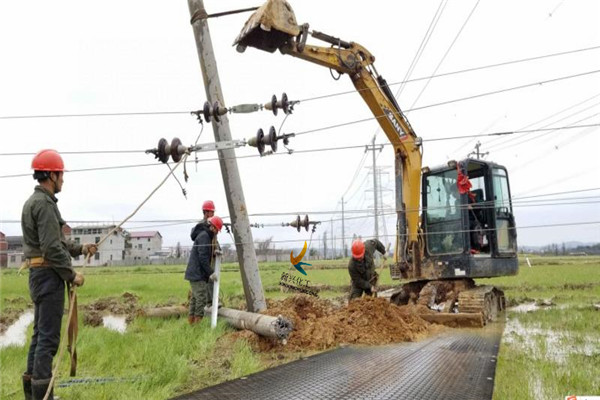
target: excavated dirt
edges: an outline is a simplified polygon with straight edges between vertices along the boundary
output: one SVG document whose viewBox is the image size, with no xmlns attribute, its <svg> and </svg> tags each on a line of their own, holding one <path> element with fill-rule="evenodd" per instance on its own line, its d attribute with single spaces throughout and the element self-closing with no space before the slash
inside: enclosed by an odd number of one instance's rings
<svg viewBox="0 0 600 400">
<path fill-rule="evenodd" d="M 246 338 L 255 349 L 260 351 L 281 350 L 322 350 L 344 344 L 353 344 L 376 345 L 407 341 L 413 341 L 425 336 L 432 331 L 431 325 L 417 316 L 415 307 L 399 307 L 381 298 L 366 297 L 352 301 L 347 304 L 340 301 L 334 302 L 303 295 L 297 295 L 281 301 L 268 301 L 268 309 L 263 313 L 274 316 L 281 315 L 291 319 L 294 325 L 294 330 L 288 338 L 286 346 L 277 341 L 259 336 L 249 331 L 237 332 L 233 334 L 236 338 Z"/>
<path fill-rule="evenodd" d="M 120 297 L 113 297 L 103 298 L 82 307 L 84 313 L 83 324 L 91 326 L 101 326 L 103 323 L 102 319 L 104 315 L 110 314 L 121 315 L 126 315 L 126 322 L 131 322 L 137 314 L 140 308 L 138 305 L 138 297 L 137 295 L 126 292 Z"/>
</svg>

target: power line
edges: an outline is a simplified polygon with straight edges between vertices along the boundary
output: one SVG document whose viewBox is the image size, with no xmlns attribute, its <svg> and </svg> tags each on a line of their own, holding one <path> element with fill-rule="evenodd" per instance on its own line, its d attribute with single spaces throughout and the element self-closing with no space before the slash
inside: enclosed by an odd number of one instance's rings
<svg viewBox="0 0 600 400">
<path fill-rule="evenodd" d="M 476 4 L 473 7 L 471 11 L 461 27 L 452 42 L 448 48 L 440 61 L 431 75 L 435 75 L 456 42 L 476 9 L 479 4 L 480 0 L 477 0 Z M 427 88 L 432 79 L 428 79 L 411 106 L 412 109 L 421 97 L 421 96 Z"/>
<path fill-rule="evenodd" d="M 600 49 L 599 45 L 590 47 L 526 58 L 509 61 L 470 68 L 429 76 L 411 79 L 392 83 L 388 83 L 388 86 L 398 85 L 454 75 L 513 64 L 538 60 L 553 57 L 595 50 Z M 119 112 L 103 113 L 62 114 L 43 114 L 21 115 L 10 115 L 0 116 L 0 120 L 36 119 L 47 118 L 66 118 L 89 117 L 136 116 L 167 115 L 176 115 L 189 114 L 194 110 L 176 111 Z M 358 92 L 356 90 L 345 91 L 305 98 L 298 101 L 305 102 L 343 95 L 349 94 Z M 361 89 L 365 91 L 370 89 Z"/>
<path fill-rule="evenodd" d="M 600 126 L 600 122 L 596 124 L 589 124 L 573 126 L 556 127 L 540 129 L 535 129 L 516 131 L 506 131 L 493 133 L 474 135 L 469 135 L 449 137 L 437 138 L 423 140 L 423 142 L 429 142 L 464 139 L 467 138 L 506 135 L 521 133 L 540 131 L 546 131 L 565 130 L 589 127 L 595 127 Z M 312 153 L 319 152 L 346 150 L 364 148 L 364 145 L 352 145 L 339 147 L 321 148 L 302 150 L 294 150 L 293 153 L 276 153 L 270 155 L 272 156 L 286 156 L 292 154 Z M 135 168 L 153 166 L 159 166 L 163 163 L 153 163 L 151 164 L 139 164 L 115 166 L 111 166 L 77 169 L 72 169 L 68 172 L 85 172 L 105 170 Z M 9 178 L 30 177 L 31 173 L 22 174 L 2 175 L 0 179 Z M 211 159 L 187 160 L 186 163 L 190 163 L 214 161 L 218 161 L 220 158 L 209 158 Z M 259 155 L 248 155 L 244 156 L 237 156 L 233 158 L 222 158 L 225 159 L 241 159 L 263 157 Z M 305 134 L 333 128 L 338 126 L 331 126 L 327 128 L 321 128 L 303 132 Z M 392 143 L 382 143 L 379 145 L 390 146 Z M 8 156 L 13 154 L 4 154 Z"/>
<path fill-rule="evenodd" d="M 545 58 L 570 54 L 587 51 L 600 49 L 600 45 L 592 47 L 575 50 L 556 53 L 540 56 L 527 58 L 505 62 L 466 69 L 424 77 L 411 79 L 410 80 L 391 83 L 388 83 L 388 86 L 400 85 L 404 83 L 411 83 L 423 80 L 448 76 L 491 68 L 509 65 L 512 64 L 537 60 Z M 349 94 L 358 92 L 355 90 L 351 90 L 336 93 L 317 96 L 300 100 L 304 102 Z M 365 91 L 370 89 L 361 89 Z"/>
</svg>

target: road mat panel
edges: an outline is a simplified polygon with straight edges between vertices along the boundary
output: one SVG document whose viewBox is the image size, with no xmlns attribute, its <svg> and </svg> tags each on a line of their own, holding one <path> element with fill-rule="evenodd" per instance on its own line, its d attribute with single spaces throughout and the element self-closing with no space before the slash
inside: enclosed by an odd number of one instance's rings
<svg viewBox="0 0 600 400">
<path fill-rule="evenodd" d="M 414 343 L 405 343 L 374 347 L 344 347 L 306 358 L 174 398 L 173 400 L 212 399 L 406 399 L 483 400 L 492 398 L 497 354 L 502 333 L 501 329 L 489 329 L 455 331 Z"/>
</svg>

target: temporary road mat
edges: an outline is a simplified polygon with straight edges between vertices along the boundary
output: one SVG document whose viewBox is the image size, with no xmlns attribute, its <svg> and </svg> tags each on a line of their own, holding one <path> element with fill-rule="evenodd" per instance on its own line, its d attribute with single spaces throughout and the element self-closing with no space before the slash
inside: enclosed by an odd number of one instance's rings
<svg viewBox="0 0 600 400">
<path fill-rule="evenodd" d="M 420 399 L 438 399 L 483 400 L 492 398 L 497 355 L 504 325 L 496 322 L 482 329 L 464 330 L 452 330 L 443 334 L 417 342 L 371 347 L 345 347 L 326 352 L 177 397 L 172 400 L 205 399 Z"/>
</svg>

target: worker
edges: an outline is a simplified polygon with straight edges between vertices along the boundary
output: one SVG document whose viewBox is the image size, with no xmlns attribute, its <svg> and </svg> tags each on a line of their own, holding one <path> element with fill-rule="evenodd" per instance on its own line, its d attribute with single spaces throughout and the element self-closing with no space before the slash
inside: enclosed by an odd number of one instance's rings
<svg viewBox="0 0 600 400">
<path fill-rule="evenodd" d="M 375 251 L 379 251 L 385 256 L 385 246 L 379 240 L 375 239 L 368 240 L 363 243 L 359 238 L 352 243 L 352 256 L 349 262 L 348 269 L 352 283 L 350 300 L 360 297 L 364 294 L 371 296 L 377 292 L 377 280 L 378 276 L 375 270 L 374 259 L 374 255 Z"/>
<path fill-rule="evenodd" d="M 191 286 L 191 296 L 189 306 L 188 322 L 192 325 L 201 321 L 204 314 L 204 307 L 212 305 L 213 287 L 211 283 L 216 280 L 216 275 L 214 272 L 214 261 L 217 250 L 218 252 L 216 239 L 223 226 L 223 222 L 221 218 L 217 216 L 213 216 L 208 219 L 206 224 L 201 222 L 197 224 L 192 233 L 192 237 L 194 241 L 193 248 L 191 252 L 185 274 L 185 279 L 189 281 Z"/>
<path fill-rule="evenodd" d="M 203 218 L 199 223 L 207 224 L 209 218 L 213 216 L 214 216 L 215 210 L 215 206 L 213 201 L 211 200 L 207 200 L 205 201 L 204 201 L 202 206 Z M 194 232 L 197 226 L 192 229 L 191 235 L 194 235 Z M 194 240 L 193 237 L 192 240 Z"/>
<path fill-rule="evenodd" d="M 66 240 L 62 229 L 65 224 L 58 209 L 56 195 L 61 191 L 63 184 L 64 164 L 60 155 L 55 150 L 43 150 L 36 154 L 32 161 L 33 177 L 39 183 L 23 207 L 21 221 L 24 252 L 26 264 L 30 269 L 29 276 L 30 295 L 34 304 L 34 320 L 33 333 L 27 359 L 27 368 L 22 377 L 25 399 L 40 400 L 44 398 L 52 379 L 52 362 L 60 343 L 61 324 L 65 300 L 65 281 L 68 285 L 81 286 L 84 282 L 83 274 L 73 270 L 71 257 L 94 255 L 98 247 L 94 244 L 79 244 L 73 241 Z M 53 389 L 51 389 L 48 399 L 53 399 Z"/>
</svg>

